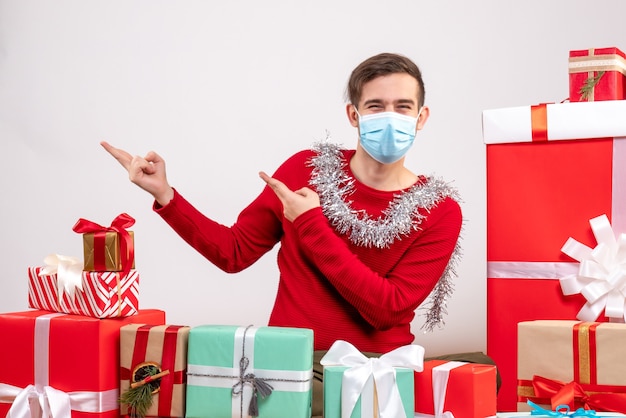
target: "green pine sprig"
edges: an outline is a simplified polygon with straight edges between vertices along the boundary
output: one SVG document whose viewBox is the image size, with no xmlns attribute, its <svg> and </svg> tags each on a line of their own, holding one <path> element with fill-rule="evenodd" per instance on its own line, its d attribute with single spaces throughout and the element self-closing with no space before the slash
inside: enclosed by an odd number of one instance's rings
<svg viewBox="0 0 626 418">
<path fill-rule="evenodd" d="M 120 396 L 119 402 L 128 405 L 129 413 L 130 417 L 144 418 L 147 412 L 153 404 L 153 395 L 155 391 L 160 385 L 160 380 L 164 375 L 170 374 L 168 370 L 161 371 L 154 365 L 150 364 L 140 368 L 135 377 L 136 381 L 131 384 L 129 389 Z"/>
<path fill-rule="evenodd" d="M 142 385 L 134 388 L 131 388 L 125 392 L 120 396 L 120 402 L 128 405 L 129 415 L 133 417 L 143 418 L 152 405 L 153 402 L 152 389 L 150 385 Z"/>
<path fill-rule="evenodd" d="M 594 88 L 600 80 L 603 75 L 604 75 L 605 71 L 599 71 L 596 76 L 587 78 L 587 79 L 583 85 L 579 90 L 579 93 L 581 97 L 581 101 L 588 101 L 591 96 Z"/>
</svg>

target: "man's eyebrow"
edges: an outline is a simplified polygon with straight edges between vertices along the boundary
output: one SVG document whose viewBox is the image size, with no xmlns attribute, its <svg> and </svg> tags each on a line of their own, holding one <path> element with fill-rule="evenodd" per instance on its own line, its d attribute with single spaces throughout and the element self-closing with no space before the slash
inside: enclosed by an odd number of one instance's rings
<svg viewBox="0 0 626 418">
<path fill-rule="evenodd" d="M 364 102 L 364 106 L 368 105 L 369 104 L 381 104 L 382 102 L 382 100 L 380 99 L 371 99 Z"/>
<path fill-rule="evenodd" d="M 415 100 L 411 99 L 400 99 L 394 102 L 397 104 L 415 104 L 416 102 Z M 371 99 L 364 102 L 364 106 L 368 105 L 369 104 L 379 104 L 383 103 L 383 100 L 379 99 Z"/>
</svg>

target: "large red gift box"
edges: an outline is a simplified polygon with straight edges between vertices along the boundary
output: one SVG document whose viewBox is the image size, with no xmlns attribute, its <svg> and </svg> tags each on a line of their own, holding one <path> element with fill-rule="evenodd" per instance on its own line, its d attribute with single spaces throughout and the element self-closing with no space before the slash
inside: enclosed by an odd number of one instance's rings
<svg viewBox="0 0 626 418">
<path fill-rule="evenodd" d="M 12 406 L 19 415 L 42 416 L 37 406 L 41 403 L 50 409 L 53 416 L 66 416 L 67 408 L 71 407 L 71 418 L 117 418 L 119 414 L 119 358 L 120 328 L 127 323 L 165 324 L 165 313 L 160 310 L 140 310 L 137 315 L 124 318 L 103 319 L 38 310 L 0 314 L 0 334 L 3 340 L 0 346 L 0 416 L 5 416 Z M 39 399 L 39 402 L 29 402 L 29 398 Z"/>
<path fill-rule="evenodd" d="M 606 214 L 612 221 L 614 230 L 626 231 L 626 138 L 617 138 L 626 135 L 626 101 L 568 103 L 489 110 L 483 111 L 483 131 L 487 154 L 487 353 L 493 358 L 501 374 L 502 384 L 498 397 L 498 411 L 516 411 L 516 390 L 517 326 L 519 322 L 540 319 L 575 319 L 586 299 L 579 294 L 564 296 L 558 279 L 577 272 L 580 265 L 560 250 L 570 236 L 592 248 L 597 244 L 589 225 L 590 219 Z"/>
<path fill-rule="evenodd" d="M 424 367 L 422 372 L 415 372 L 415 417 L 425 417 L 444 416 L 444 412 L 449 412 L 456 418 L 496 417 L 496 366 L 455 361 L 433 360 L 424 361 Z"/>
<path fill-rule="evenodd" d="M 128 274 L 124 276 L 119 272 L 95 272 L 83 271 L 81 275 L 81 287 L 74 287 L 71 292 L 64 289 L 57 274 L 41 274 L 42 267 L 30 267 L 28 271 L 29 285 L 28 306 L 32 308 L 67 313 L 90 316 L 98 318 L 107 318 L 131 316 L 136 314 L 139 308 L 138 294 L 139 290 L 139 273 L 135 270 L 130 270 Z"/>
<path fill-rule="evenodd" d="M 569 88 L 570 94 L 569 99 L 574 102 L 583 101 L 619 100 L 626 99 L 626 56 L 620 49 L 613 47 L 607 48 L 595 48 L 570 51 L 569 56 Z"/>
</svg>

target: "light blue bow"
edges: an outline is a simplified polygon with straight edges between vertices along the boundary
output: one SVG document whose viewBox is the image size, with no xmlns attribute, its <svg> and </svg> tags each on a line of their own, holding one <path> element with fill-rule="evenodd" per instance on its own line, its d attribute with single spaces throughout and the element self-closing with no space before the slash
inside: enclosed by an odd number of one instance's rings
<svg viewBox="0 0 626 418">
<path fill-rule="evenodd" d="M 570 412 L 570 407 L 567 405 L 559 405 L 555 411 L 548 410 L 541 407 L 533 402 L 529 400 L 527 402 L 533 409 L 529 415 L 536 416 L 563 417 L 597 417 L 595 410 L 586 410 L 582 408 L 578 408 L 575 412 Z"/>
</svg>

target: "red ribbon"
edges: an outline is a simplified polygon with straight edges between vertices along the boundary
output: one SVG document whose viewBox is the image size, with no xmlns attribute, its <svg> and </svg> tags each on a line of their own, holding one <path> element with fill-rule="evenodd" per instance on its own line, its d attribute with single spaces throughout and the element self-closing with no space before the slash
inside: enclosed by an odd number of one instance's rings
<svg viewBox="0 0 626 418">
<path fill-rule="evenodd" d="M 539 376 L 533 376 L 532 384 L 535 396 L 539 398 L 545 398 L 550 399 L 552 409 L 554 410 L 560 405 L 567 405 L 572 409 L 580 408 L 591 409 L 598 411 L 626 413 L 626 393 L 590 393 L 585 390 L 582 385 L 574 381 L 567 383 Z"/>
<path fill-rule="evenodd" d="M 122 213 L 115 218 L 109 227 L 105 227 L 91 221 L 81 218 L 76 223 L 73 227 L 73 231 L 81 234 L 90 233 L 94 233 L 94 268 L 106 269 L 104 261 L 97 261 L 96 257 L 100 257 L 100 254 L 104 254 L 104 251 L 96 251 L 96 244 L 97 240 L 101 240 L 103 246 L 104 244 L 104 238 L 107 232 L 117 232 L 120 238 L 120 260 L 122 268 L 122 275 L 120 280 L 126 277 L 130 271 L 134 260 L 134 250 L 133 241 L 130 235 L 126 229 L 135 223 L 135 219 L 126 213 Z"/>
<path fill-rule="evenodd" d="M 547 129 L 548 122 L 547 119 L 547 103 L 531 106 L 531 118 L 532 140 L 534 142 L 542 142 L 548 140 Z"/>
</svg>

